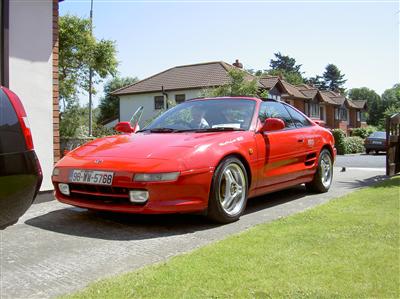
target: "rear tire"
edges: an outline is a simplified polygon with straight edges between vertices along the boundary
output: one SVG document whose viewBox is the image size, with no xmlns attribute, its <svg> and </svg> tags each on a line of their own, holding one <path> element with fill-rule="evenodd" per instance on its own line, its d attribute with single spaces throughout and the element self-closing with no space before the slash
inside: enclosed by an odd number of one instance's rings
<svg viewBox="0 0 400 299">
<path fill-rule="evenodd" d="M 212 181 L 208 206 L 207 216 L 214 221 L 220 223 L 230 223 L 238 220 L 242 214 L 246 206 L 248 193 L 248 179 L 246 170 L 242 162 L 238 159 L 234 157 L 227 157 L 219 164 L 214 173 Z"/>
<path fill-rule="evenodd" d="M 307 191 L 318 193 L 324 193 L 328 191 L 332 183 L 333 177 L 333 165 L 332 156 L 329 150 L 323 149 L 319 156 L 319 160 L 317 170 L 312 181 L 305 184 Z"/>
<path fill-rule="evenodd" d="M 366 153 L 367 155 L 371 152 L 370 151 L 369 149 L 366 149 Z"/>
</svg>

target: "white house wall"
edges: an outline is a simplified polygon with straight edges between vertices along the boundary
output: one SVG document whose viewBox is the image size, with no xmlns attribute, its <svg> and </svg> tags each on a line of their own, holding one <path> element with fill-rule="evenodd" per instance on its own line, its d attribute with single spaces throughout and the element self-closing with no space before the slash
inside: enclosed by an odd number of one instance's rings
<svg viewBox="0 0 400 299">
<path fill-rule="evenodd" d="M 154 110 L 154 96 L 162 96 L 161 92 L 156 93 L 137 94 L 127 95 L 123 95 L 119 96 L 120 100 L 120 121 L 129 121 L 134 113 L 140 106 L 144 107 L 142 118 L 140 123 L 140 127 L 142 127 L 146 124 L 148 120 L 155 117 L 161 110 Z M 201 96 L 202 90 L 198 89 L 193 89 L 189 90 L 183 90 L 179 91 L 167 92 L 169 100 L 174 99 L 176 94 L 185 94 L 186 101 L 188 99 L 195 98 Z"/>
<path fill-rule="evenodd" d="M 9 49 L 9 86 L 20 98 L 24 106 L 28 116 L 33 136 L 34 146 L 42 167 L 44 177 L 41 190 L 49 190 L 53 188 L 50 180 L 53 164 L 52 85 L 52 13 L 52 0 L 30 1 L 10 0 Z"/>
</svg>

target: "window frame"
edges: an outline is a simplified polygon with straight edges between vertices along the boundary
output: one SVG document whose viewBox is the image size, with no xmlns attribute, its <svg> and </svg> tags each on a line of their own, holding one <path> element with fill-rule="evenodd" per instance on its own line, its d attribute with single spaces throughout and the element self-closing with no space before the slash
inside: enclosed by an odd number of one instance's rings
<svg viewBox="0 0 400 299">
<path fill-rule="evenodd" d="M 159 96 L 154 96 L 154 110 L 161 110 L 165 109 L 165 101 L 164 96 L 161 96 L 157 95 Z M 159 109 L 158 107 L 160 103 L 159 103 L 161 99 L 162 99 L 162 105 Z M 159 102 L 157 102 L 158 100 Z"/>
<path fill-rule="evenodd" d="M 186 101 L 186 94 L 175 94 L 174 99 L 175 97 L 175 102 L 176 104 L 180 104 Z M 179 100 L 179 103 L 177 98 L 179 97 L 183 97 L 183 100 Z"/>
<path fill-rule="evenodd" d="M 262 106 L 263 104 L 267 105 L 272 103 L 280 105 L 282 108 L 284 112 L 285 110 L 292 124 L 292 126 L 288 126 L 286 125 L 286 121 L 280 117 L 277 117 L 282 120 L 283 120 L 285 124 L 285 128 L 281 129 L 283 130 L 278 130 L 278 132 L 281 131 L 283 131 L 297 129 L 296 125 L 294 124 L 293 119 L 289 112 L 286 108 L 285 105 L 290 105 L 288 104 L 276 101 L 264 101 L 260 103 L 260 107 L 258 113 L 257 118 L 262 122 L 260 118 L 260 113 L 263 107 Z"/>
<path fill-rule="evenodd" d="M 293 124 L 295 125 L 295 129 L 298 129 L 310 127 L 312 126 L 312 122 L 309 120 L 305 114 L 298 110 L 294 107 L 286 104 L 286 105 L 284 104 L 285 107 L 289 114 L 292 119 Z M 304 118 L 305 121 L 306 119 L 307 125 L 299 126 L 297 126 L 297 124 L 294 120 L 294 118 L 290 111 L 292 111 L 291 110 Z"/>
</svg>

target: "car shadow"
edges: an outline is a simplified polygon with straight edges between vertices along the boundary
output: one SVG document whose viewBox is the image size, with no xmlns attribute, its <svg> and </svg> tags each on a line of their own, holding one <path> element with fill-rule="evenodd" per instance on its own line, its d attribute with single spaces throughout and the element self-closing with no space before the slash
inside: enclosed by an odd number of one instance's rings
<svg viewBox="0 0 400 299">
<path fill-rule="evenodd" d="M 71 235 L 79 237 L 121 241 L 139 240 L 157 238 L 194 233 L 194 232 L 208 230 L 221 226 L 220 224 L 213 223 L 202 215 L 194 214 L 141 215 L 139 214 L 126 214 L 94 211 L 73 207 L 68 207 L 57 210 L 26 220 L 25 224 L 42 229 L 62 234 Z M 288 189 L 253 198 L 249 200 L 246 208 L 245 215 L 249 215 L 263 210 L 264 211 L 285 203 L 303 198 L 309 195 L 304 186 L 298 186 Z M 336 184 L 352 189 L 375 184 L 385 179 L 385 176 L 377 176 L 363 180 L 358 180 L 351 182 L 339 181 L 335 181 Z"/>
<path fill-rule="evenodd" d="M 92 211 L 74 207 L 69 207 L 50 212 L 25 221 L 25 224 L 45 230 L 51 231 L 63 234 L 72 235 L 81 237 L 120 241 L 150 239 L 154 238 L 167 237 L 175 235 L 189 234 L 198 231 L 208 230 L 222 225 L 214 223 L 202 215 L 198 214 L 176 214 L 154 215 L 127 214 L 106 212 Z M 245 212 L 246 215 L 270 208 L 293 200 L 301 198 L 307 195 L 304 186 L 299 186 L 293 188 L 250 199 Z"/>
</svg>

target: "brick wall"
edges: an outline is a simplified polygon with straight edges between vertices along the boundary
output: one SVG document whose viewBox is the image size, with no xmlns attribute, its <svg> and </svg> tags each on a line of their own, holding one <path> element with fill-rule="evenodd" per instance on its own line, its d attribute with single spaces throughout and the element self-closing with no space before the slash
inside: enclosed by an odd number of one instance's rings
<svg viewBox="0 0 400 299">
<path fill-rule="evenodd" d="M 58 70 L 58 65 L 59 59 L 58 55 L 59 49 L 58 24 L 59 8 L 59 4 L 58 0 L 53 0 L 53 52 L 52 50 L 53 58 L 53 137 L 54 159 L 55 164 L 60 158 L 60 146 L 59 123 L 59 93 Z"/>
</svg>

